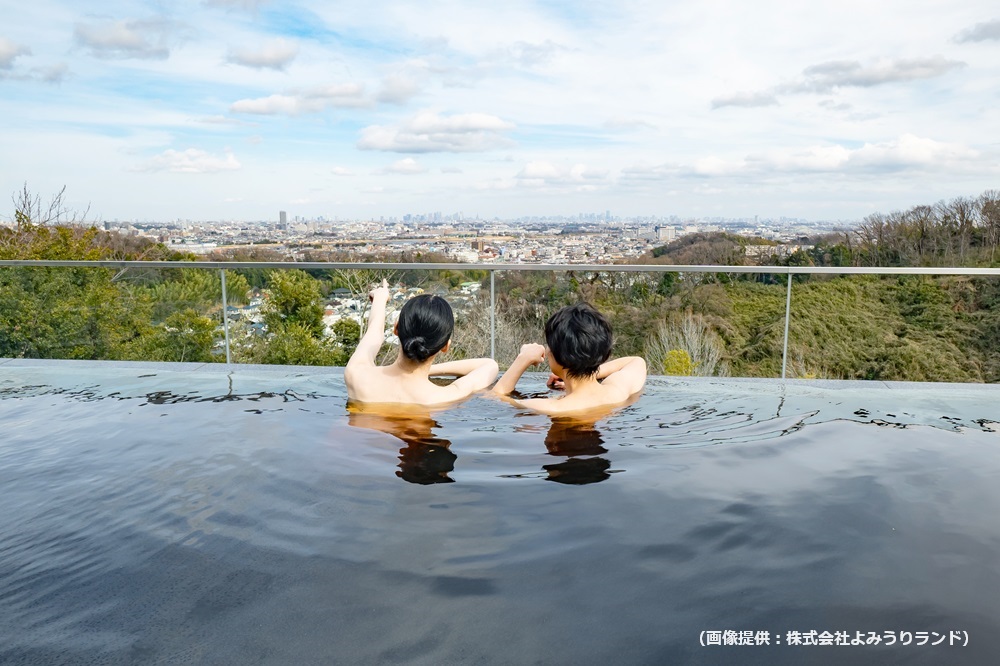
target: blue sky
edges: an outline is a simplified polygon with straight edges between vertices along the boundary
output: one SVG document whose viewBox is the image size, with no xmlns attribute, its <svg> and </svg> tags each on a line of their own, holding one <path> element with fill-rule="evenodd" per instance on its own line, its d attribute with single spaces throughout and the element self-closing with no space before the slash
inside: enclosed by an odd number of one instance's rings
<svg viewBox="0 0 1000 666">
<path fill-rule="evenodd" d="M 292 215 L 361 218 L 434 211 L 508 217 L 610 210 L 617 215 L 770 216 L 842 220 L 1000 187 L 1000 11 L 994 2 L 880 1 L 789 4 L 785 2 L 537 2 L 513 0 L 491 7 L 471 2 L 340 2 L 237 0 L 75 3 L 52 0 L 0 1 L 0 187 L 11 193 L 24 183 L 45 197 L 65 185 L 70 203 L 98 219 L 270 219 L 283 209 Z"/>
</svg>

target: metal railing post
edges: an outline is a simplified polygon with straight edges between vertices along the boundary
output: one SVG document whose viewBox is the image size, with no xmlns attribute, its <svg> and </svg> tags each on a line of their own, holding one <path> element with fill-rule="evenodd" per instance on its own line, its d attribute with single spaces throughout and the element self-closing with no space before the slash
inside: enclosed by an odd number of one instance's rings
<svg viewBox="0 0 1000 666">
<path fill-rule="evenodd" d="M 227 300 L 226 282 L 225 269 L 220 269 L 222 293 L 222 309 L 225 343 L 226 362 L 227 366 L 231 364 L 230 339 L 228 323 Z"/>
<path fill-rule="evenodd" d="M 495 302 L 495 271 L 490 269 L 490 294 L 491 298 L 490 319 L 490 355 L 493 360 L 496 360 L 495 347 L 495 311 L 496 307 Z"/>
<path fill-rule="evenodd" d="M 781 377 L 784 381 L 786 377 L 789 330 L 790 308 L 790 304 L 792 284 L 792 274 L 788 271 L 787 276 L 786 303 L 784 327 L 784 334 L 782 360 L 782 372 Z"/>
</svg>

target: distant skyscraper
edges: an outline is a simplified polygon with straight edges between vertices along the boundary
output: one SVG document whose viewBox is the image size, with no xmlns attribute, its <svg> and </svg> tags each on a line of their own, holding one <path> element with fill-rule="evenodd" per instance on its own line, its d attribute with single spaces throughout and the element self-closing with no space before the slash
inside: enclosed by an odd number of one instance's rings
<svg viewBox="0 0 1000 666">
<path fill-rule="evenodd" d="M 286 211 L 279 211 L 279 229 L 283 230 L 287 230 L 287 215 Z"/>
</svg>

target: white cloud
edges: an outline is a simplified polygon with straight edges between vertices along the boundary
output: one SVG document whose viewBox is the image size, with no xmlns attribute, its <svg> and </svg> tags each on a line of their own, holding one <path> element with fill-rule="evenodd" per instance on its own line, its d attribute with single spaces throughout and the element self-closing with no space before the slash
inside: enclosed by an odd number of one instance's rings
<svg viewBox="0 0 1000 666">
<path fill-rule="evenodd" d="M 632 130 L 655 129 L 657 128 L 655 124 L 644 119 L 616 116 L 605 121 L 604 128 L 615 130 Z"/>
<path fill-rule="evenodd" d="M 278 114 L 295 115 L 307 111 L 319 111 L 323 107 L 309 108 L 304 108 L 303 101 L 295 96 L 274 94 L 264 98 L 246 99 L 236 101 L 230 107 L 230 112 L 260 115 L 274 115 Z"/>
<path fill-rule="evenodd" d="M 955 41 L 960 42 L 1000 41 L 1000 19 L 995 19 L 990 21 L 978 23 L 956 35 Z"/>
<path fill-rule="evenodd" d="M 270 0 L 204 0 L 203 5 L 217 7 L 238 9 L 248 11 L 255 11 L 261 6 L 267 3 Z"/>
<path fill-rule="evenodd" d="M 463 169 L 456 167 L 442 167 L 440 170 L 441 173 L 448 174 L 459 174 L 463 173 Z"/>
<path fill-rule="evenodd" d="M 852 149 L 838 144 L 813 146 L 800 149 L 775 150 L 764 153 L 748 155 L 745 159 L 722 158 L 711 156 L 696 159 L 687 164 L 635 165 L 621 169 L 621 183 L 626 184 L 639 184 L 645 181 L 660 181 L 678 178 L 712 178 L 735 177 L 756 178 L 776 173 L 803 175 L 813 173 L 840 173 L 868 177 L 872 173 L 945 170 L 953 171 L 972 164 L 980 155 L 977 151 L 962 145 L 938 141 L 905 133 L 898 138 L 882 142 L 864 144 L 860 147 Z"/>
<path fill-rule="evenodd" d="M 560 167 L 546 161 L 533 161 L 526 164 L 515 177 L 520 186 L 531 188 L 556 187 L 564 187 L 568 186 L 579 191 L 584 188 L 588 189 L 607 180 L 608 170 L 595 169 L 579 163 L 567 168 Z"/>
<path fill-rule="evenodd" d="M 370 126 L 363 129 L 357 147 L 362 150 L 373 150 L 408 153 L 451 152 L 480 152 L 507 145 L 508 141 L 503 134 L 514 128 L 513 124 L 492 115 L 480 113 L 461 114 L 442 116 L 432 112 L 423 112 L 396 127 Z"/>
<path fill-rule="evenodd" d="M 60 83 L 65 79 L 69 70 L 67 63 L 58 63 L 54 65 L 33 70 L 32 73 L 37 79 L 47 83 Z"/>
<path fill-rule="evenodd" d="M 163 19 L 151 20 L 111 20 L 93 24 L 76 23 L 74 33 L 77 43 L 88 48 L 95 57 L 108 58 L 166 59 L 169 55 L 168 41 L 177 26 Z"/>
<path fill-rule="evenodd" d="M 780 94 L 829 93 L 842 88 L 864 88 L 934 78 L 965 66 L 964 62 L 947 59 L 940 55 L 930 57 L 894 59 L 880 59 L 864 64 L 854 60 L 842 60 L 825 62 L 805 68 L 798 80 L 765 90 L 732 93 L 714 98 L 710 103 L 713 109 L 730 106 L 741 107 L 760 107 L 776 105 Z"/>
<path fill-rule="evenodd" d="M 241 120 L 221 115 L 215 115 L 213 116 L 209 116 L 198 118 L 196 122 L 213 125 L 244 125 L 251 124 Z"/>
<path fill-rule="evenodd" d="M 639 163 L 621 169 L 621 181 L 627 184 L 634 183 L 663 180 L 677 175 L 679 169 L 675 166 L 666 164 L 654 165 L 643 163 Z"/>
<path fill-rule="evenodd" d="M 340 84 L 320 86 L 301 90 L 292 90 L 287 94 L 275 94 L 261 98 L 237 100 L 230 107 L 230 112 L 260 115 L 288 115 L 293 116 L 305 113 L 316 113 L 331 108 L 359 108 L 371 106 L 371 101 L 364 96 L 363 86 L 356 84 Z"/>
<path fill-rule="evenodd" d="M 715 98 L 711 102 L 711 107 L 715 109 L 727 106 L 744 107 L 748 108 L 755 107 L 762 107 L 776 105 L 778 102 L 774 94 L 768 91 L 759 91 L 757 92 L 739 92 Z"/>
<path fill-rule="evenodd" d="M 340 166 L 336 166 L 331 169 L 331 174 L 338 176 L 351 176 L 355 175 L 354 171 L 346 167 Z"/>
<path fill-rule="evenodd" d="M 949 60 L 940 55 L 930 57 L 901 59 L 883 59 L 864 65 L 857 61 L 831 61 L 808 67 L 803 72 L 804 80 L 786 87 L 791 92 L 827 92 L 840 87 L 871 87 L 885 84 L 933 78 L 940 76 L 954 69 L 965 66 L 964 62 Z"/>
<path fill-rule="evenodd" d="M 546 40 L 539 43 L 531 43 L 523 41 L 517 41 L 507 49 L 507 54 L 514 62 L 523 67 L 532 67 L 549 62 L 557 53 L 567 50 L 565 46 Z"/>
<path fill-rule="evenodd" d="M 866 143 L 859 148 L 849 149 L 839 145 L 814 146 L 803 150 L 778 152 L 746 158 L 749 169 L 794 173 L 807 172 L 886 172 L 952 168 L 979 157 L 979 152 L 958 144 L 942 142 L 909 134 L 905 134 L 895 139 L 876 143 Z"/>
<path fill-rule="evenodd" d="M 420 87 L 416 82 L 409 78 L 399 75 L 390 75 L 383 80 L 381 89 L 376 98 L 379 102 L 391 104 L 401 105 L 406 103 L 420 92 Z"/>
<path fill-rule="evenodd" d="M 423 173 L 427 170 L 413 158 L 403 158 L 384 168 L 381 172 L 404 175 L 414 175 Z"/>
<path fill-rule="evenodd" d="M 169 149 L 140 166 L 136 170 L 149 172 L 166 171 L 176 173 L 210 173 L 236 170 L 240 169 L 241 165 L 232 153 L 227 151 L 222 155 L 214 155 L 199 149 L 190 148 L 183 151 Z"/>
<path fill-rule="evenodd" d="M 226 58 L 227 62 L 257 69 L 266 69 L 283 70 L 298 56 L 299 46 L 293 42 L 280 38 L 269 42 L 257 49 L 231 49 Z"/>
<path fill-rule="evenodd" d="M 15 67 L 16 60 L 22 56 L 32 55 L 32 51 L 29 47 L 16 43 L 4 37 L 0 37 L 0 80 L 40 81 L 47 83 L 59 83 L 64 80 L 68 71 L 68 67 L 64 62 L 44 67 L 35 67 L 27 70 Z"/>
<path fill-rule="evenodd" d="M 942 142 L 905 133 L 897 139 L 889 142 L 873 144 L 867 143 L 851 155 L 850 162 L 858 167 L 888 170 L 935 167 L 940 168 L 947 167 L 980 157 L 978 151 L 959 144 Z"/>
<path fill-rule="evenodd" d="M 0 36 L 0 69 L 7 70 L 11 69 L 15 61 L 19 56 L 31 54 L 31 49 L 25 46 L 17 44 L 6 38 Z"/>
</svg>

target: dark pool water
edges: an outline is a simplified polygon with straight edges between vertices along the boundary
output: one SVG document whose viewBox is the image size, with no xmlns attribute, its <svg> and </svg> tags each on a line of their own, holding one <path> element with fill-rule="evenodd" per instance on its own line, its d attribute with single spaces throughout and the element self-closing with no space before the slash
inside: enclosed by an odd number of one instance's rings
<svg viewBox="0 0 1000 666">
<path fill-rule="evenodd" d="M 1000 655 L 1000 392 L 984 387 L 829 388 L 653 379 L 640 401 L 593 424 L 550 420 L 481 396 L 447 412 L 398 418 L 348 412 L 340 373 L 196 372 L 70 364 L 15 367 L 0 364 L 0 664 L 183 664 L 592 663 L 596 664 L 999 663 Z M 787 645 L 788 632 L 810 632 L 881 638 L 878 645 Z M 767 632 L 770 645 L 701 646 L 710 631 Z M 544 391 L 540 375 L 528 381 L 529 390 Z"/>
</svg>

